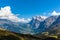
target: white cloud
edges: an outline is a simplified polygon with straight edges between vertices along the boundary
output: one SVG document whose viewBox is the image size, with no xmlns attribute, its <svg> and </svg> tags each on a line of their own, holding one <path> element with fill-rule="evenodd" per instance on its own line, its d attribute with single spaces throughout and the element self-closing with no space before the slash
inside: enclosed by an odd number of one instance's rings
<svg viewBox="0 0 60 40">
<path fill-rule="evenodd" d="M 17 15 L 17 17 L 21 15 L 19 14 L 15 14 L 16 17 Z"/>
<path fill-rule="evenodd" d="M 58 13 L 55 11 L 53 11 L 51 15 L 56 16 L 56 15 L 60 15 L 60 13 Z"/>
<path fill-rule="evenodd" d="M 31 19 L 28 18 L 26 21 L 24 18 L 20 19 L 19 21 L 28 23 Z"/>
<path fill-rule="evenodd" d="M 0 13 L 0 18 L 4 19 L 8 19 L 16 22 L 26 22 L 31 21 L 27 19 L 26 21 L 23 17 L 22 19 L 19 18 L 11 12 L 11 10 L 10 6 L 5 6 L 7 7 L 1 8 Z"/>
</svg>

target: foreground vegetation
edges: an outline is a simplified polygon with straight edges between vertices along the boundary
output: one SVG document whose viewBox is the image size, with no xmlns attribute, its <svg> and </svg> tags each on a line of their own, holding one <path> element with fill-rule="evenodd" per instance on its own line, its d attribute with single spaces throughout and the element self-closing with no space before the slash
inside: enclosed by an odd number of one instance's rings
<svg viewBox="0 0 60 40">
<path fill-rule="evenodd" d="M 25 34 L 20 34 L 12 32 L 5 30 L 0 30 L 0 40 L 50 40 L 48 39 L 53 40 L 60 40 L 60 35 L 52 35 L 54 34 L 50 35 L 49 34 L 48 32 L 45 32 L 39 35 L 33 35 L 27 34 L 23 35 Z"/>
</svg>

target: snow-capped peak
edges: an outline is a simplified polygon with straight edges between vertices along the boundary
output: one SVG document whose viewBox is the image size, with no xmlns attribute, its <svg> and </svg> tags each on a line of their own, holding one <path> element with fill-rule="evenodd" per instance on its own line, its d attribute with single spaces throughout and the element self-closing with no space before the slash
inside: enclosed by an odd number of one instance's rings
<svg viewBox="0 0 60 40">
<path fill-rule="evenodd" d="M 32 18 L 34 19 L 38 19 L 36 20 L 42 21 L 46 19 L 48 17 L 44 16 L 36 16 L 34 17 Z"/>
</svg>

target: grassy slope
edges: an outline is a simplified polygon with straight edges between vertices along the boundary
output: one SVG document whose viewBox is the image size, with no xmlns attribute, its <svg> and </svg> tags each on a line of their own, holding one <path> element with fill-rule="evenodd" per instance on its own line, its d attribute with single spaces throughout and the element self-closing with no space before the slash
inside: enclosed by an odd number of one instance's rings
<svg viewBox="0 0 60 40">
<path fill-rule="evenodd" d="M 20 34 L 16 33 L 5 30 L 1 29 L 0 32 L 0 40 L 41 40 L 41 38 L 35 37 L 31 35 L 27 34 L 28 35 Z"/>
<path fill-rule="evenodd" d="M 11 32 L 6 30 L 0 29 L 0 40 L 42 40 L 42 39 L 46 40 L 44 38 L 49 36 L 43 36 L 45 35 L 40 36 L 39 34 L 39 37 L 30 35 L 28 34 L 24 34 L 26 35 L 17 33 Z M 48 37 L 47 39 L 49 39 Z"/>
</svg>

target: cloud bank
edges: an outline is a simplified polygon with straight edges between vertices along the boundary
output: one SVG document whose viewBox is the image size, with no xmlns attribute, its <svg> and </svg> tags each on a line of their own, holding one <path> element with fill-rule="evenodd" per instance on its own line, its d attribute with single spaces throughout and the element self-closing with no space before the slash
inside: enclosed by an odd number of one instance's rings
<svg viewBox="0 0 60 40">
<path fill-rule="evenodd" d="M 0 9 L 0 18 L 5 19 L 6 19 L 16 22 L 28 22 L 32 19 L 28 18 L 26 21 L 24 18 L 18 18 L 17 16 L 21 14 L 16 14 L 16 15 L 13 13 L 12 12 L 10 6 L 6 6 Z M 54 11 L 51 13 L 46 14 L 52 16 L 60 15 L 60 13 L 58 13 L 55 11 Z M 40 16 L 45 19 L 48 17 L 46 16 Z"/>
<path fill-rule="evenodd" d="M 0 18 L 5 19 L 6 19 L 16 22 L 27 22 L 31 20 L 29 19 L 25 20 L 24 18 L 21 19 L 19 18 L 11 12 L 11 10 L 10 6 L 6 6 L 0 9 Z"/>
<path fill-rule="evenodd" d="M 58 13 L 55 11 L 54 10 L 51 14 L 51 15 L 56 16 L 56 15 L 60 15 L 60 13 Z"/>
</svg>

